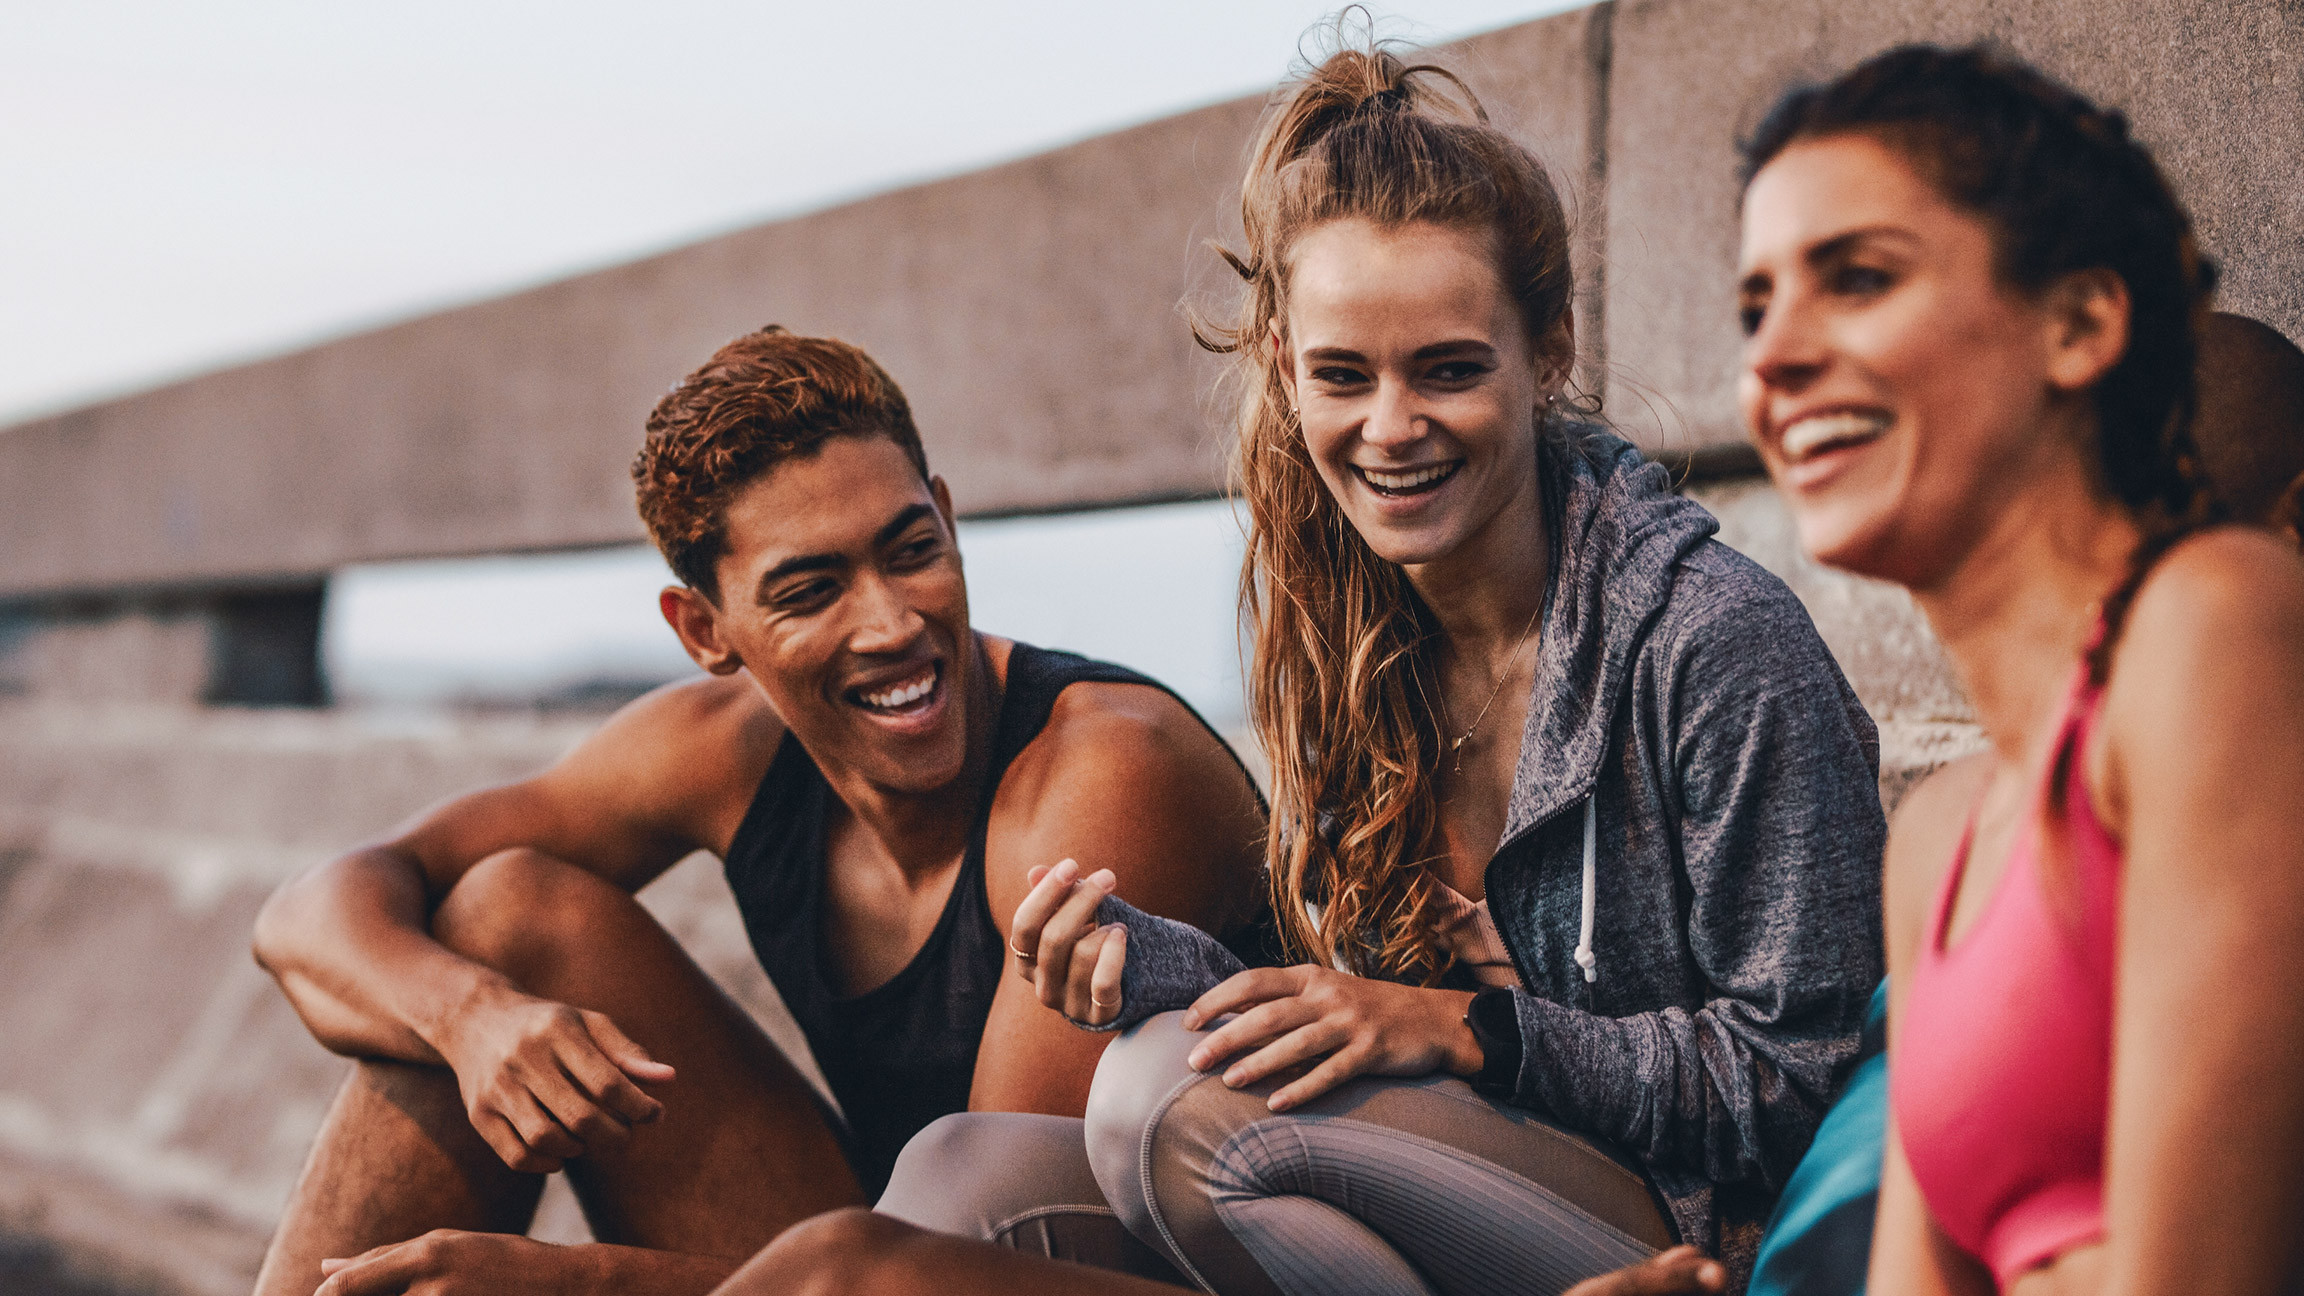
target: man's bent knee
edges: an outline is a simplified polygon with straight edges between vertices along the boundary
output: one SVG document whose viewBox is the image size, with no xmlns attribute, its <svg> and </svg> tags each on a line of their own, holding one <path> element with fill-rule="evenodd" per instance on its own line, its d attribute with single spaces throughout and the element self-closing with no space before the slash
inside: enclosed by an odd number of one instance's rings
<svg viewBox="0 0 2304 1296">
<path fill-rule="evenodd" d="M 910 1240 L 921 1236 L 919 1229 L 860 1207 L 850 1207 L 822 1214 L 789 1228 L 716 1290 L 719 1296 L 851 1296 L 884 1289 L 883 1262 Z"/>
<path fill-rule="evenodd" d="M 470 868 L 442 901 L 432 920 L 433 937 L 449 948 L 525 984 L 603 934 L 603 926 L 632 916 L 638 901 L 612 883 L 547 854 L 521 846 L 497 852 Z"/>
</svg>

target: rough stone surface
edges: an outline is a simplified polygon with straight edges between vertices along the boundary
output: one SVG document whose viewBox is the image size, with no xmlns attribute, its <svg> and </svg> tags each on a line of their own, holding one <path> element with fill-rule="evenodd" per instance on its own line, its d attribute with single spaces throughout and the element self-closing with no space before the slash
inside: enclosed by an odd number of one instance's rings
<svg viewBox="0 0 2304 1296">
<path fill-rule="evenodd" d="M 123 1286 L 218 1296 L 244 1291 L 345 1063 L 317 1046 L 247 951 L 253 915 L 274 884 L 444 796 L 539 769 L 588 731 L 589 722 L 502 718 L 390 723 L 348 714 L 255 713 L 141 705 L 45 703 L 0 705 L 0 987 L 0 1237 L 38 1235 L 59 1254 L 50 1268 Z M 815 1080 L 805 1045 L 752 956 L 715 860 L 698 854 L 652 885 L 641 899 Z M 571 1197 L 553 1192 L 538 1233 L 566 1240 L 583 1234 Z"/>
<path fill-rule="evenodd" d="M 1783 88 L 1828 76 L 1902 41 L 1997 41 L 2129 117 L 2191 206 L 2205 245 L 2226 267 L 2221 307 L 2265 320 L 2293 338 L 2304 337 L 2304 202 L 2304 6 L 2286 0 L 1981 0 L 1619 0 L 1615 11 L 1608 139 L 1608 355 L 1618 414 L 1651 448 L 1719 443 L 1742 435 L 1733 397 L 1740 342 L 1733 321 L 1738 202 L 1735 147 Z"/>
<path fill-rule="evenodd" d="M 199 701 L 207 685 L 213 618 L 196 607 L 124 607 L 105 605 L 85 609 L 0 617 L 0 698 L 37 696 L 125 702 L 192 703 Z"/>
</svg>

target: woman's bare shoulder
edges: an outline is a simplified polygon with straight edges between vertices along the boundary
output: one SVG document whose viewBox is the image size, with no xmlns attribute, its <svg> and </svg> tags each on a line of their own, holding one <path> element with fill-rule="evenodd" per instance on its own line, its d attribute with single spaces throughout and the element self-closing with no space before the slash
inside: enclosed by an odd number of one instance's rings
<svg viewBox="0 0 2304 1296">
<path fill-rule="evenodd" d="M 1892 960 L 1904 946 L 1902 938 L 1917 932 L 1965 831 L 1971 813 L 1991 774 L 1991 753 L 1978 752 L 1948 762 L 1927 775 L 1906 794 L 1891 819 L 1887 846 L 1883 895 Z"/>
<path fill-rule="evenodd" d="M 2203 729 L 2231 721 L 2243 724 L 2288 700 L 2304 701 L 2304 556 L 2272 534 L 2251 527 L 2214 527 L 2179 543 L 2156 565 L 2135 596 L 2114 655 L 2104 707 L 2109 729 L 2134 743 L 2204 737 Z"/>
</svg>

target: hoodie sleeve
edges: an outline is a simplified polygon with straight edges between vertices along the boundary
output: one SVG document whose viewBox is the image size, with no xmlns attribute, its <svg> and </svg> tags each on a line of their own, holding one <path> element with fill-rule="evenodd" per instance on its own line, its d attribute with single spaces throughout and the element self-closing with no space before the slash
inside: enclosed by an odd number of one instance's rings
<svg viewBox="0 0 2304 1296">
<path fill-rule="evenodd" d="M 1707 987 L 1704 1003 L 1618 1017 L 1601 1016 L 1520 991 L 1515 997 L 1523 1043 L 1518 1099 L 1614 1140 L 1653 1166 L 1721 1183 L 1756 1181 L 1770 1190 L 1782 1184 L 1812 1137 L 1842 1070 L 1855 1054 L 1868 997 L 1881 974 L 1879 878 L 1886 828 L 1877 788 L 1878 734 L 1800 604 L 1780 582 L 1754 569 L 1746 580 L 1683 579 L 1649 646 L 1664 648 L 1645 686 L 1635 683 L 1633 706 L 1650 708 L 1657 759 L 1671 764 L 1652 773 L 1677 802 L 1678 858 L 1685 890 L 1685 950 Z"/>
</svg>

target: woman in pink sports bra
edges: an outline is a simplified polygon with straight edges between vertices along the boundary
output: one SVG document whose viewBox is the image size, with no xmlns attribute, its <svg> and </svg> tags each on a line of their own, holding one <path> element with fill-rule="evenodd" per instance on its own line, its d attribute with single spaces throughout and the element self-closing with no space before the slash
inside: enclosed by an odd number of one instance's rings
<svg viewBox="0 0 2304 1296">
<path fill-rule="evenodd" d="M 2001 53 L 1908 46 L 1780 102 L 1748 145 L 1739 295 L 1748 340 L 1740 395 L 1748 426 L 1812 554 L 1826 564 L 1907 587 L 1957 665 L 1991 745 L 1907 798 L 1898 821 L 1966 820 L 1950 859 L 1892 829 L 1885 886 L 1891 973 L 1891 1124 L 1869 1283 L 1874 1295 L 1953 1291 L 2260 1293 L 2304 1290 L 2304 559 L 2264 534 L 2215 526 L 2189 466 L 2194 330 L 2215 278 L 2167 181 L 2121 120 Z"/>
</svg>

